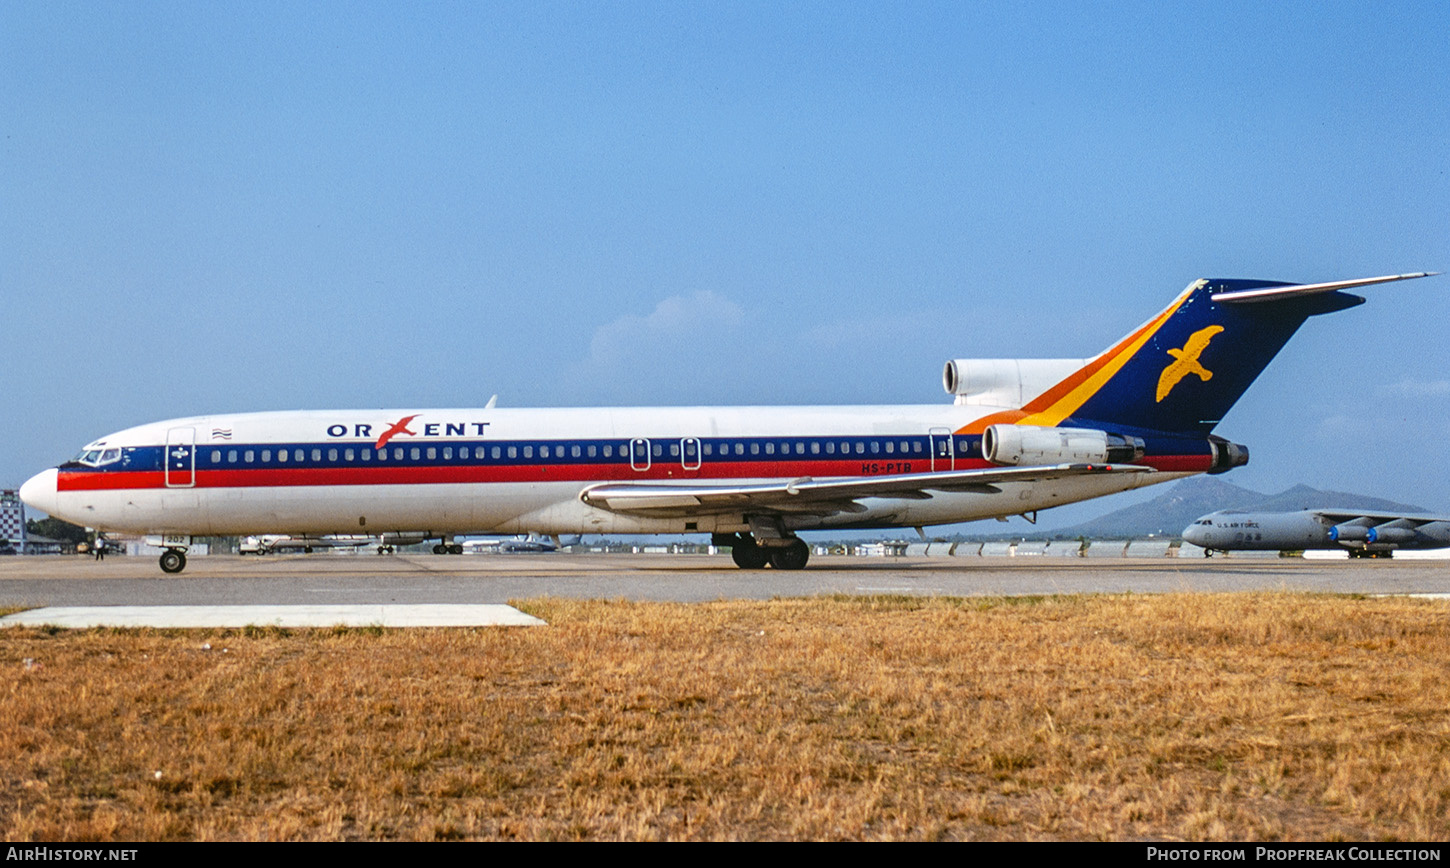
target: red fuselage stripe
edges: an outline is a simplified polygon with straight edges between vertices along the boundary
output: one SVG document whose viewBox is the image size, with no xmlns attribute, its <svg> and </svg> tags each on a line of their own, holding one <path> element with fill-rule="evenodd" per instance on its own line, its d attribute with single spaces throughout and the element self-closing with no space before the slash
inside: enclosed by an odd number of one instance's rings
<svg viewBox="0 0 1450 868">
<path fill-rule="evenodd" d="M 192 474 L 173 474 L 173 481 L 194 477 L 194 488 L 297 487 L 362 485 L 467 484 L 689 479 L 693 480 L 795 478 L 805 476 L 831 478 L 932 472 L 931 458 L 883 461 L 865 457 L 851 460 L 768 462 L 707 462 L 698 469 L 688 469 L 677 463 L 658 463 L 642 471 L 625 464 L 452 465 L 418 466 L 362 466 L 307 468 L 198 469 Z M 164 471 L 94 471 L 78 472 L 61 470 L 57 478 L 57 491 L 138 490 L 167 488 Z M 1212 457 L 1205 455 L 1153 456 L 1140 463 L 1163 472 L 1203 472 L 1211 467 Z M 995 467 L 982 459 L 958 459 L 953 466 L 949 460 L 938 460 L 938 470 L 962 470 Z"/>
</svg>

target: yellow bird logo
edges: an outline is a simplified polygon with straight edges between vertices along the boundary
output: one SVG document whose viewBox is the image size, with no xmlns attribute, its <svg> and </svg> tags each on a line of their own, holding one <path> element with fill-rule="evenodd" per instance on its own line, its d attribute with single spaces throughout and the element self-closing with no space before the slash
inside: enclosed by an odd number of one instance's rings
<svg viewBox="0 0 1450 868">
<path fill-rule="evenodd" d="M 1175 348 L 1166 351 L 1176 360 L 1162 370 L 1157 386 L 1156 401 L 1161 402 L 1186 375 L 1193 374 L 1205 382 L 1212 378 L 1213 374 L 1199 363 L 1199 358 L 1214 336 L 1225 330 L 1222 326 L 1212 325 L 1193 333 L 1181 349 Z"/>
</svg>

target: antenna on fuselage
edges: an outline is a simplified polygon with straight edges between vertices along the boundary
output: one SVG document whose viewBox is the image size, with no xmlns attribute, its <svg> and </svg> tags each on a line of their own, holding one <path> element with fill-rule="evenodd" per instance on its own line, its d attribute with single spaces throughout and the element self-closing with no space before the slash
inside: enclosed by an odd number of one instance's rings
<svg viewBox="0 0 1450 868">
<path fill-rule="evenodd" d="M 495 406 L 497 401 L 498 395 L 494 393 L 487 402 L 484 407 L 484 409 L 493 409 Z"/>
</svg>

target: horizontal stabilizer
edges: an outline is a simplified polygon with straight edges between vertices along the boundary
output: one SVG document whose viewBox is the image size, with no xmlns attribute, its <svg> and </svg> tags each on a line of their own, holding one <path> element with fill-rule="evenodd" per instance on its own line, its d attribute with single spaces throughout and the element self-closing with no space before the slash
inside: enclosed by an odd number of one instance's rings
<svg viewBox="0 0 1450 868">
<path fill-rule="evenodd" d="M 1213 302 L 1241 303 L 1264 302 L 1318 294 L 1382 283 L 1433 276 L 1440 272 L 1422 272 L 1313 284 L 1283 285 L 1217 293 L 1210 296 Z"/>
</svg>

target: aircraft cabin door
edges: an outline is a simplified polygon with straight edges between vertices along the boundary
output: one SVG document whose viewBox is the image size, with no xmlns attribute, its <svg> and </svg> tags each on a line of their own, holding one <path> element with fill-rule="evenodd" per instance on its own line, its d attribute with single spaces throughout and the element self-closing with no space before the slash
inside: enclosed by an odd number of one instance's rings
<svg viewBox="0 0 1450 868">
<path fill-rule="evenodd" d="M 681 458 L 682 468 L 687 471 L 698 471 L 701 466 L 701 447 L 698 438 L 682 438 L 681 443 Z"/>
<path fill-rule="evenodd" d="M 948 428 L 932 428 L 929 433 L 932 471 L 954 470 L 955 454 L 954 436 Z"/>
<path fill-rule="evenodd" d="M 630 463 L 633 470 L 638 471 L 646 471 L 651 467 L 650 446 L 649 440 L 641 438 L 635 438 L 630 441 Z"/>
<path fill-rule="evenodd" d="M 195 486 L 195 429 L 190 427 L 168 429 L 164 457 L 164 476 L 165 486 L 169 488 L 189 488 Z"/>
</svg>

